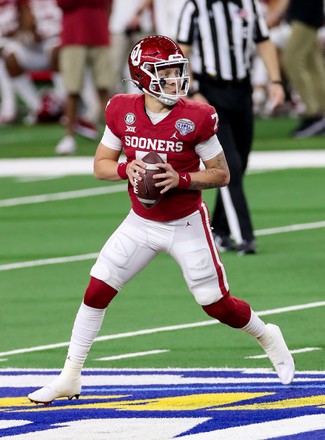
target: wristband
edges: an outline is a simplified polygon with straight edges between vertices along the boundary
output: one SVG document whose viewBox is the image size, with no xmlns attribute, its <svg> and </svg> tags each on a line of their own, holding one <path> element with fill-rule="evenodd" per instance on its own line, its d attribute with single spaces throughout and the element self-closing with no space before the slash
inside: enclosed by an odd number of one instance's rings
<svg viewBox="0 0 325 440">
<path fill-rule="evenodd" d="M 179 182 L 177 188 L 184 189 L 188 189 L 191 183 L 191 177 L 189 173 L 185 172 L 178 172 L 179 178 Z"/>
<path fill-rule="evenodd" d="M 283 81 L 281 80 L 275 80 L 270 82 L 272 83 L 270 84 L 276 84 L 284 86 L 283 85 Z"/>
<path fill-rule="evenodd" d="M 126 172 L 127 164 L 127 162 L 121 162 L 120 164 L 119 162 L 117 169 L 117 173 L 122 180 L 128 180 L 128 176 Z"/>
</svg>

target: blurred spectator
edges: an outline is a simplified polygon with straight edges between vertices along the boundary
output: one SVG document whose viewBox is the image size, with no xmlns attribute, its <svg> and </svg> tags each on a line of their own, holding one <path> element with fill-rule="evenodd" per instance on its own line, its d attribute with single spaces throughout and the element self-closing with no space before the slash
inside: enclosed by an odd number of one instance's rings
<svg viewBox="0 0 325 440">
<path fill-rule="evenodd" d="M 155 23 L 156 34 L 160 35 L 164 35 L 169 37 L 173 39 L 176 38 L 178 22 L 181 11 L 186 1 L 187 0 L 153 0 L 154 21 Z"/>
<path fill-rule="evenodd" d="M 267 70 L 263 61 L 259 55 L 255 52 L 253 63 L 251 76 L 253 88 L 253 94 L 254 114 L 263 117 L 279 114 L 289 114 L 293 116 L 300 114 L 303 110 L 303 106 L 298 95 L 292 91 L 290 85 L 286 79 L 282 69 L 282 75 L 286 92 L 286 100 L 284 104 L 278 108 L 274 109 L 268 97 L 268 92 L 270 87 L 270 83 Z M 267 23 L 270 30 L 270 38 L 277 50 L 280 58 L 280 55 L 287 42 L 291 32 L 290 26 L 283 14 L 286 7 L 287 0 L 261 0 L 262 9 Z"/>
<path fill-rule="evenodd" d="M 0 0 L 0 97 L 1 101 L 0 112 L 0 125 L 10 123 L 15 120 L 17 111 L 15 94 L 12 83 L 3 58 L 3 51 L 8 39 L 17 33 L 19 29 L 19 20 L 18 1 Z"/>
<path fill-rule="evenodd" d="M 56 0 L 19 0 L 18 4 L 19 8 L 19 20 L 20 24 L 19 29 L 12 38 L 6 40 L 4 46 L 3 55 L 6 61 L 7 69 L 12 81 L 12 86 L 16 93 L 25 103 L 28 110 L 27 123 L 33 123 L 39 120 L 46 120 L 54 116 L 57 117 L 62 113 L 62 108 L 59 103 L 64 98 L 64 90 L 60 76 L 57 72 L 57 53 L 59 41 L 59 36 L 61 24 L 61 12 L 56 3 Z M 32 71 L 39 71 L 41 70 L 53 70 L 52 79 L 56 96 L 55 98 L 49 95 L 41 96 L 28 73 Z"/>
<path fill-rule="evenodd" d="M 112 66 L 114 75 L 112 91 L 117 93 L 125 91 L 137 93 L 137 90 L 132 83 L 127 83 L 123 85 L 121 80 L 129 76 L 127 65 L 127 59 L 130 51 L 136 42 L 153 32 L 152 11 L 152 0 L 113 0 L 112 11 L 110 18 L 111 46 L 111 54 L 114 61 Z"/>
<path fill-rule="evenodd" d="M 93 80 L 91 69 L 87 67 L 85 70 L 83 85 L 80 95 L 80 100 L 78 100 L 77 111 L 77 115 L 74 124 L 74 132 L 79 134 L 84 137 L 95 140 L 98 136 L 98 129 L 97 125 L 100 118 L 101 106 L 100 100 L 95 86 Z"/>
<path fill-rule="evenodd" d="M 288 18 L 291 25 L 291 35 L 283 51 L 283 66 L 288 77 L 294 89 L 300 96 L 305 106 L 305 111 L 300 123 L 291 135 L 296 138 L 309 137 L 325 131 L 325 69 L 324 58 L 319 40 L 318 31 L 324 24 L 324 4 L 323 0 L 290 0 L 288 12 Z"/>
<path fill-rule="evenodd" d="M 61 47 L 59 54 L 60 70 L 62 74 L 67 95 L 65 106 L 65 112 L 66 134 L 56 147 L 55 152 L 61 155 L 74 153 L 77 147 L 74 135 L 77 107 L 83 86 L 86 69 L 89 68 L 98 94 L 101 106 L 101 115 L 105 114 L 105 108 L 108 100 L 111 83 L 112 73 L 109 48 L 109 33 L 108 24 L 112 4 L 111 0 L 56 0 L 63 13 L 62 22 Z"/>
</svg>

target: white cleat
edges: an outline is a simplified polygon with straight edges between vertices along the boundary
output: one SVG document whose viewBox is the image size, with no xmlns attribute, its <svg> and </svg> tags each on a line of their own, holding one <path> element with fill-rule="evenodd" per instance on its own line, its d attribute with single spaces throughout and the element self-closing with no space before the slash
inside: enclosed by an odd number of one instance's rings
<svg viewBox="0 0 325 440">
<path fill-rule="evenodd" d="M 43 403 L 48 406 L 52 401 L 58 398 L 67 397 L 70 401 L 74 396 L 77 400 L 81 392 L 81 382 L 80 378 L 78 379 L 62 378 L 64 377 L 60 376 L 54 380 L 54 381 L 40 389 L 28 395 L 29 400 L 34 403 Z"/>
<path fill-rule="evenodd" d="M 71 359 L 66 359 L 64 367 L 60 375 L 50 383 L 42 388 L 28 395 L 29 400 L 34 403 L 43 403 L 48 406 L 52 401 L 58 398 L 67 397 L 70 401 L 74 396 L 77 400 L 81 392 L 81 373 L 82 365 L 69 360 Z"/>
<path fill-rule="evenodd" d="M 77 149 L 76 140 L 72 137 L 74 136 L 67 135 L 58 143 L 55 149 L 55 153 L 58 155 L 70 155 L 75 153 Z"/>
<path fill-rule="evenodd" d="M 276 371 L 281 382 L 286 385 L 292 383 L 295 373 L 295 363 L 293 358 L 286 344 L 281 331 L 279 327 L 270 323 L 265 326 L 265 335 L 257 340 L 266 353 L 274 367 Z"/>
</svg>

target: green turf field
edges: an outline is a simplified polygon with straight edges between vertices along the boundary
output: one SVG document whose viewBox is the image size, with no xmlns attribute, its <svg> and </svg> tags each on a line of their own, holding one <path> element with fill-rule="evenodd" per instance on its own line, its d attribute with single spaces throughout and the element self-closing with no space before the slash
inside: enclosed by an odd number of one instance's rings
<svg viewBox="0 0 325 440">
<path fill-rule="evenodd" d="M 48 178 L 1 177 L 0 194 L 1 242 L 0 265 L 2 337 L 0 341 L 0 367 L 62 367 L 74 317 L 88 282 L 88 274 L 97 252 L 128 211 L 129 205 L 127 194 L 124 190 L 115 193 L 82 197 L 78 196 L 78 190 L 114 186 L 110 183 L 98 182 L 91 175 Z M 325 209 L 324 168 L 304 168 L 251 173 L 245 179 L 257 236 L 259 255 L 242 257 L 232 254 L 222 255 L 232 294 L 246 300 L 269 321 L 280 325 L 290 347 L 294 351 L 298 370 L 324 370 L 325 297 L 324 292 Z M 100 335 L 104 339 L 95 343 L 87 361 L 86 367 L 154 367 L 236 367 L 249 368 L 270 367 L 267 358 L 246 358 L 261 355 L 261 349 L 243 333 L 213 323 L 188 293 L 179 269 L 169 256 L 161 255 L 126 286 L 109 307 Z M 53 147 L 62 134 L 62 128 L 56 125 L 33 127 L 18 126 L 0 129 L 0 158 L 37 157 L 53 157 Z M 323 150 L 325 145 L 325 137 L 295 141 L 288 138 L 288 134 L 297 121 L 284 119 L 257 121 L 255 151 L 288 150 Z M 11 206 L 4 206 L 1 202 L 9 199 L 76 191 L 70 199 L 38 202 L 18 200 Z M 78 156 L 93 155 L 97 144 L 78 137 L 80 144 Z M 102 361 L 97 359 L 121 355 L 147 351 L 147 355 Z M 288 227 L 293 225 L 306 225 L 290 232 L 266 231 L 266 229 Z M 215 191 L 205 191 L 206 202 L 212 209 Z M 149 353 L 156 350 L 162 351 L 156 354 Z"/>
</svg>

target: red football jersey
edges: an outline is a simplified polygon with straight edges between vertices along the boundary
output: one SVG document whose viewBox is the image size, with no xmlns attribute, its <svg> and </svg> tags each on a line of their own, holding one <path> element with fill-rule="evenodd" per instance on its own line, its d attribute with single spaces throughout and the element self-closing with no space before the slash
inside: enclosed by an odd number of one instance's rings
<svg viewBox="0 0 325 440">
<path fill-rule="evenodd" d="M 57 0 L 57 4 L 63 10 L 61 41 L 62 39 L 62 46 L 75 45 L 98 46 L 105 46 L 109 44 L 109 7 L 112 0 Z"/>
<path fill-rule="evenodd" d="M 209 105 L 196 102 L 186 99 L 180 99 L 167 116 L 157 124 L 153 124 L 145 112 L 144 95 L 124 94 L 126 95 L 115 95 L 110 101 L 106 109 L 106 124 L 115 136 L 121 139 L 128 163 L 135 159 L 140 159 L 150 151 L 155 151 L 162 157 L 163 161 L 171 164 L 176 171 L 183 172 L 195 172 L 200 170 L 200 159 L 195 150 L 196 145 L 207 140 L 217 132 L 218 118 L 215 108 Z M 201 191 L 174 189 L 169 190 L 156 205 L 148 209 L 144 208 L 135 195 L 132 185 L 129 183 L 128 189 L 133 209 L 141 217 L 156 221 L 166 222 L 185 217 L 198 209 L 202 201 Z"/>
</svg>

